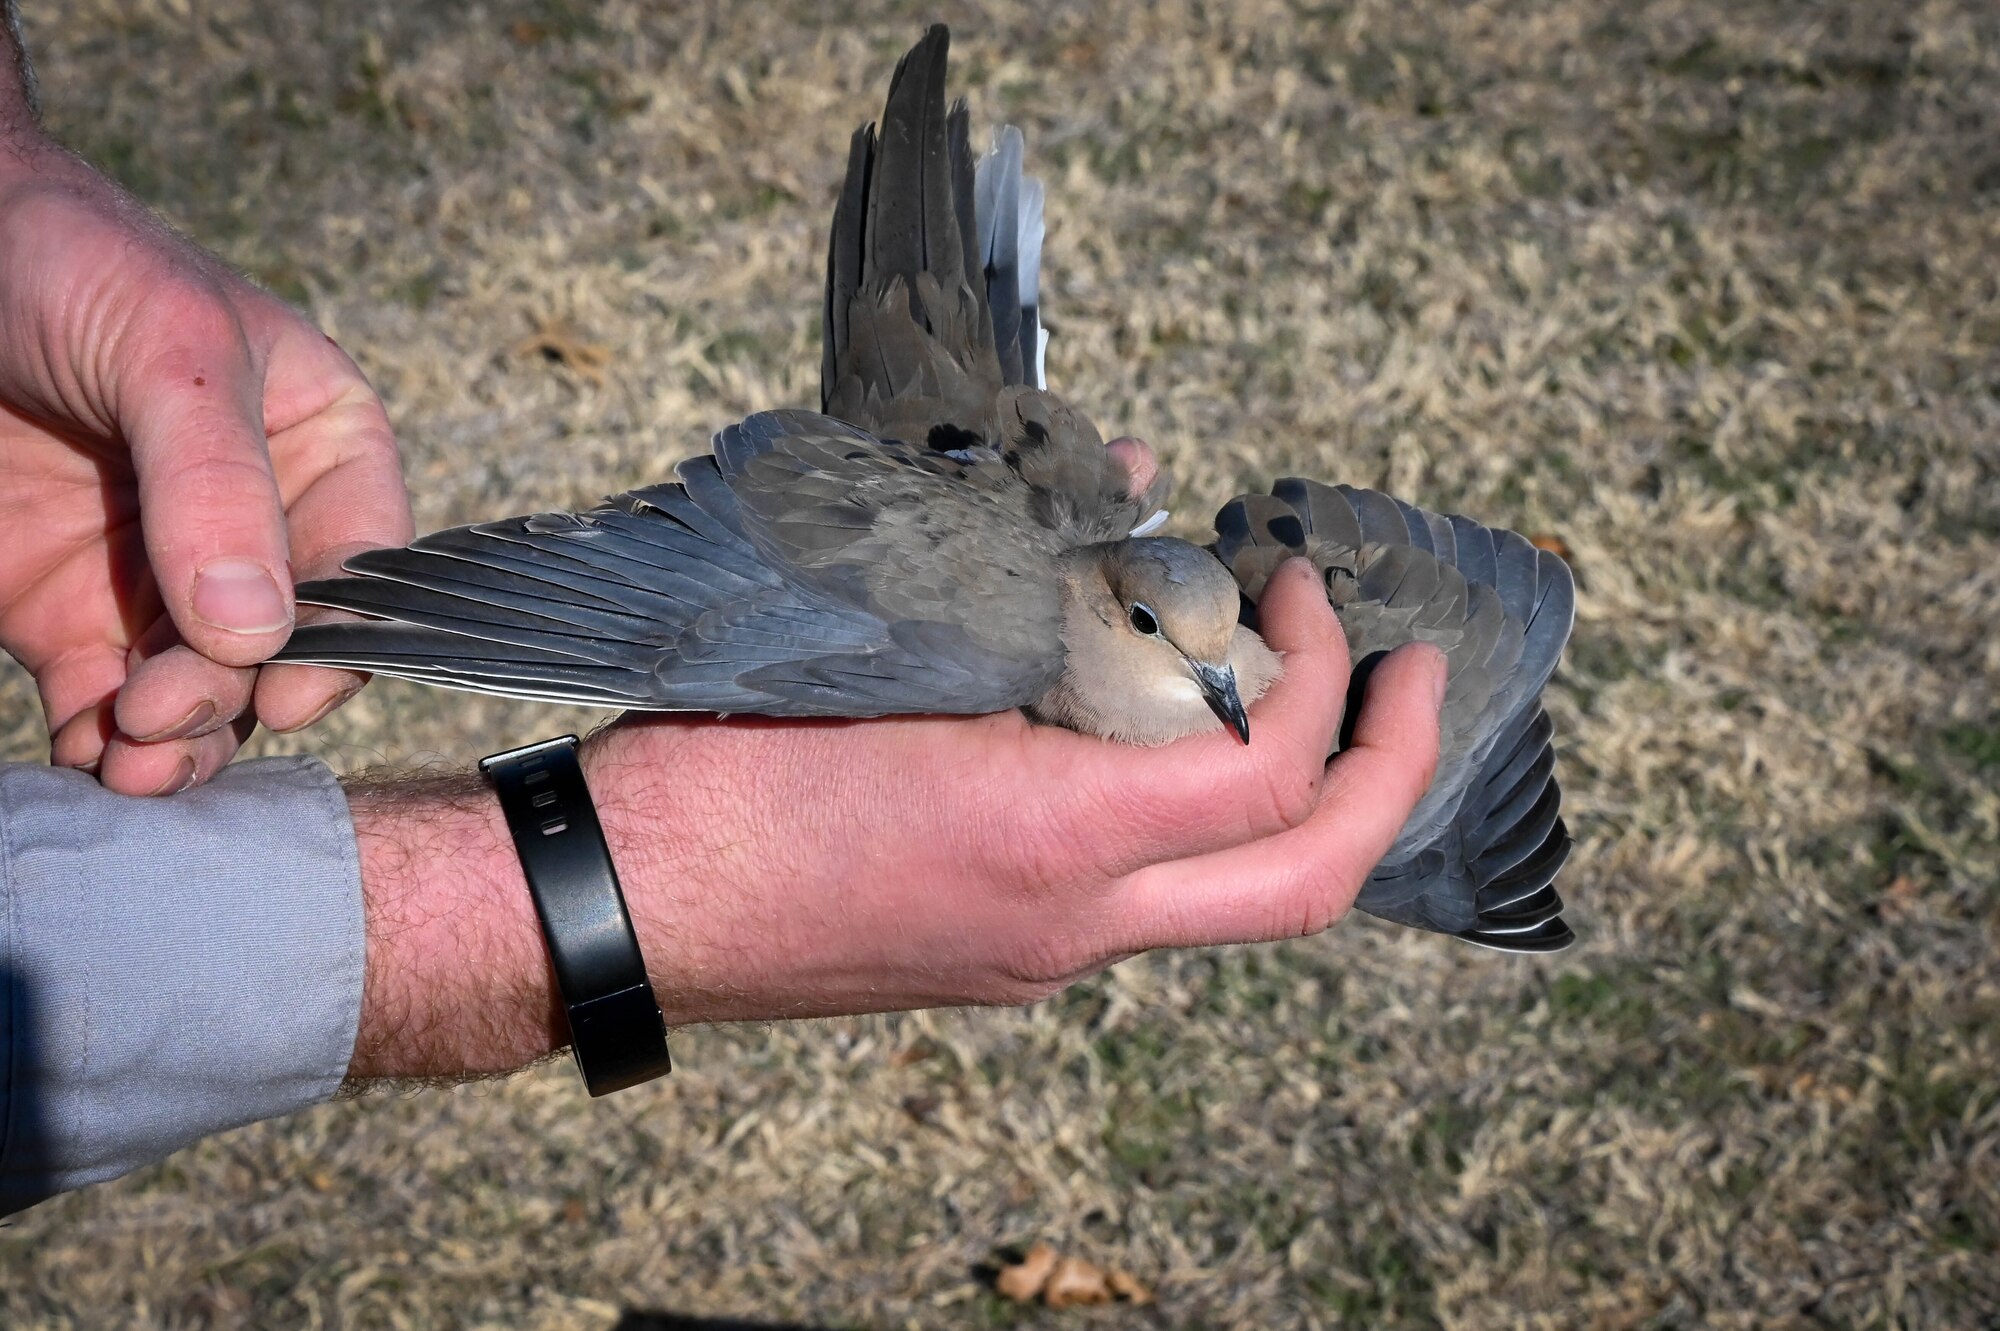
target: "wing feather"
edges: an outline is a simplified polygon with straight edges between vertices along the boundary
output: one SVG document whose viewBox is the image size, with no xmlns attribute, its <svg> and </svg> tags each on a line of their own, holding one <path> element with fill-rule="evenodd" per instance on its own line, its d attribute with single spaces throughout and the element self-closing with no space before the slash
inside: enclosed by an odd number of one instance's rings
<svg viewBox="0 0 2000 1331">
<path fill-rule="evenodd" d="M 302 584 L 300 600 L 372 616 L 371 621 L 303 625 L 277 659 L 364 669 L 463 688 L 628 708 L 858 716 L 897 712 L 993 712 L 1037 699 L 1062 667 L 1058 538 L 1029 514 L 1028 488 L 990 451 L 960 459 L 884 439 L 812 412 L 773 412 L 751 417 L 716 436 L 713 455 L 682 464 L 678 483 L 627 493 L 583 514 L 546 514 L 437 532 L 404 549 L 367 552 L 348 562 L 349 577 Z"/>
<path fill-rule="evenodd" d="M 1372 491 L 1286 478 L 1268 496 L 1244 495 L 1217 514 L 1217 551 L 1253 603 L 1279 561 L 1302 554 L 1318 564 L 1345 629 L 1358 680 L 1385 653 L 1409 641 L 1429 641 L 1445 652 L 1451 670 L 1441 718 L 1441 759 L 1436 779 L 1356 902 L 1361 910 L 1506 950 L 1549 951 L 1571 938 L 1552 882 L 1567 853 L 1550 723 L 1538 700 L 1568 638 L 1574 615 L 1574 588 L 1565 564 L 1513 532 L 1490 529 L 1460 516 L 1441 516 Z"/>
</svg>

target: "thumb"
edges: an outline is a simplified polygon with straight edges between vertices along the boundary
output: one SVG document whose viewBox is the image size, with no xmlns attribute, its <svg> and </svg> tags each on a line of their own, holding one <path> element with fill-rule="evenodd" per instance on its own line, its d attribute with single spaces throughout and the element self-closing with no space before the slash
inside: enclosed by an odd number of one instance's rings
<svg viewBox="0 0 2000 1331">
<path fill-rule="evenodd" d="M 136 474 L 145 547 L 161 597 L 183 640 L 201 654 L 226 666 L 251 666 L 278 650 L 290 632 L 294 615 L 284 510 L 263 431 L 262 388 L 237 321 L 220 314 L 210 336 L 192 338 L 183 330 L 176 346 L 149 359 L 142 372 L 121 382 L 121 417 Z"/>
</svg>

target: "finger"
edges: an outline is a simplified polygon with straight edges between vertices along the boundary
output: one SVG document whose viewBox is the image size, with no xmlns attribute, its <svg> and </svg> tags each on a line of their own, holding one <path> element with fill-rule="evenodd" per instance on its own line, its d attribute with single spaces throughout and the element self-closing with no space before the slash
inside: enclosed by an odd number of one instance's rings
<svg viewBox="0 0 2000 1331">
<path fill-rule="evenodd" d="M 104 786 L 118 793 L 141 796 L 172 795 L 212 778 L 233 756 L 255 726 L 254 719 L 246 715 L 207 734 L 191 739 L 139 745 L 123 735 L 112 735 L 106 744 L 98 773 Z"/>
<path fill-rule="evenodd" d="M 266 417 L 272 426 L 271 449 L 289 515 L 293 567 L 305 578 L 332 576 L 347 558 L 364 550 L 405 545 L 414 531 L 393 433 L 379 400 L 346 355 L 316 331 L 294 321 L 277 340 L 272 359 Z M 359 672 L 293 665 L 266 666 L 260 673 L 255 698 L 256 715 L 274 731 L 289 732 L 314 724 L 359 691 L 369 676 Z M 319 396 L 285 396 L 294 382 L 321 385 Z M 303 609 L 301 623 L 325 617 L 328 612 Z"/>
<path fill-rule="evenodd" d="M 165 347 L 120 370 L 117 407 L 132 450 L 146 549 L 168 611 L 186 644 L 215 662 L 240 667 L 257 663 L 283 644 L 293 622 L 284 512 L 263 435 L 262 389 L 242 330 L 227 306 L 214 296 L 185 289 L 162 294 L 160 306 L 122 344 Z"/>
<path fill-rule="evenodd" d="M 116 729 L 111 695 L 107 694 L 102 700 L 75 711 L 61 724 L 51 731 L 51 765 L 70 767 L 94 773 L 99 771 L 105 747 Z"/>
<path fill-rule="evenodd" d="M 1273 576 L 1261 608 L 1268 645 L 1283 655 L 1283 674 L 1250 709 L 1252 742 L 1247 746 L 1222 729 L 1150 749 L 1067 736 L 1061 752 L 1032 754 L 1043 820 L 1059 846 L 1089 847 L 1098 864 L 1117 875 L 1151 863 L 1214 851 L 1296 826 L 1312 813 L 1340 727 L 1348 670 L 1345 637 L 1309 562 L 1293 559 Z"/>
<path fill-rule="evenodd" d="M 115 717 L 119 733 L 138 743 L 154 743 L 200 737 L 226 724 L 247 710 L 256 676 L 255 669 L 227 667 L 214 662 L 181 642 L 174 622 L 163 614 L 128 654 L 128 677 L 116 696 Z"/>
<path fill-rule="evenodd" d="M 358 694 L 372 676 L 364 672 L 296 664 L 267 664 L 259 669 L 252 710 L 262 724 L 275 733 L 291 733 L 311 727 Z M 330 552 L 317 567 L 309 566 L 308 577 L 329 576 L 338 572 L 344 559 L 378 544 L 357 544 Z M 298 620 L 302 624 L 354 617 L 321 607 L 299 606 Z"/>
<path fill-rule="evenodd" d="M 1127 492 L 1135 497 L 1145 494 L 1159 474 L 1160 466 L 1156 453 L 1146 441 L 1132 436 L 1122 436 L 1109 442 L 1105 447 L 1113 462 L 1125 472 L 1127 477 Z"/>
<path fill-rule="evenodd" d="M 95 771 L 102 755 L 104 743 L 115 730 L 112 701 L 125 676 L 123 653 L 109 644 L 95 644 L 43 666 L 35 674 L 51 738 L 51 764 Z"/>
<path fill-rule="evenodd" d="M 260 673 L 255 705 L 256 716 L 274 733 L 289 734 L 312 727 L 356 696 L 372 677 L 366 673 L 326 667 L 283 664 L 265 667 Z M 303 622 L 314 622 L 309 615 Z"/>
<path fill-rule="evenodd" d="M 1316 934 L 1343 915 L 1397 836 L 1435 773 L 1438 755 L 1438 713 L 1445 671 L 1443 656 L 1429 645 L 1410 644 L 1391 654 L 1371 676 L 1351 746 L 1334 761 L 1317 810 L 1303 826 L 1242 847 L 1142 869 L 1128 879 L 1122 890 L 1130 936 L 1117 941 L 1124 947 L 1179 947 L 1262 941 Z"/>
</svg>

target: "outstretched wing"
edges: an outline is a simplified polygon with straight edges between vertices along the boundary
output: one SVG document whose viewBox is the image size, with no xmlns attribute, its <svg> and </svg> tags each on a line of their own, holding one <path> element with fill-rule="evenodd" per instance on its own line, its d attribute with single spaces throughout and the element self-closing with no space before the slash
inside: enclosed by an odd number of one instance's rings
<svg viewBox="0 0 2000 1331">
<path fill-rule="evenodd" d="M 958 458 L 880 439 L 814 412 L 779 412 L 756 415 L 716 436 L 714 455 L 681 464 L 678 482 L 627 492 L 584 514 L 550 513 L 454 529 L 348 561 L 349 577 L 302 584 L 299 600 L 372 616 L 371 621 L 301 626 L 276 660 L 355 668 L 473 691 L 622 708 L 822 716 L 1001 711 L 1038 698 L 1062 667 L 1056 536 L 1029 517 L 1025 487 L 989 452 Z"/>
<path fill-rule="evenodd" d="M 1437 777 L 1355 903 L 1370 914 L 1509 951 L 1552 951 L 1574 940 L 1553 883 L 1569 848 L 1554 773 L 1553 729 L 1539 700 L 1574 623 L 1574 588 L 1566 564 L 1512 532 L 1486 528 L 1463 517 L 1433 514 L 1376 492 L 1287 478 L 1266 495 L 1240 496 L 1217 514 L 1218 552 L 1254 603 L 1277 564 L 1297 554 L 1317 565 L 1348 636 L 1357 691 L 1380 656 L 1409 641 L 1428 641 L 1444 651 L 1451 669 L 1442 715 Z"/>
</svg>

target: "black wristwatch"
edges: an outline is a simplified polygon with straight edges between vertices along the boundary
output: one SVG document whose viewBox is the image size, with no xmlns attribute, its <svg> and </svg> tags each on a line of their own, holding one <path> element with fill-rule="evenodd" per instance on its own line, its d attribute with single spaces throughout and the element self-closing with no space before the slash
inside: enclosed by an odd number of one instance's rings
<svg viewBox="0 0 2000 1331">
<path fill-rule="evenodd" d="M 663 1016 L 651 985 L 606 842 L 576 754 L 577 738 L 570 735 L 484 757 L 478 766 L 496 789 L 534 901 L 566 1009 L 575 1059 L 591 1096 L 602 1096 L 667 1074 L 671 1068 Z"/>
</svg>

